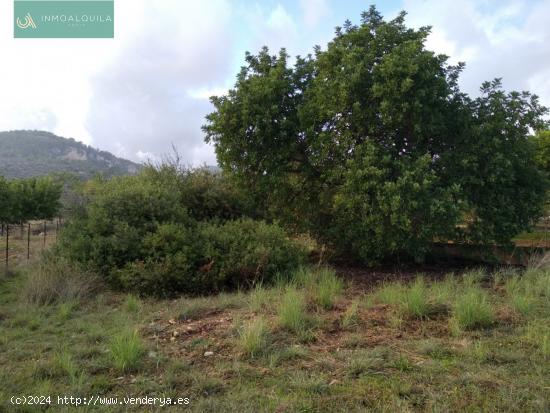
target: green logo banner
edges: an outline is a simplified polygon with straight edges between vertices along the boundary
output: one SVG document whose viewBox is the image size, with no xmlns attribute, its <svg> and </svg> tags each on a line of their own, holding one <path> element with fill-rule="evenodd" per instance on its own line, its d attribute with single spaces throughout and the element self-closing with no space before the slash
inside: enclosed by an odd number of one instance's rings
<svg viewBox="0 0 550 413">
<path fill-rule="evenodd" d="M 114 38 L 114 0 L 14 0 L 14 38 Z"/>
</svg>

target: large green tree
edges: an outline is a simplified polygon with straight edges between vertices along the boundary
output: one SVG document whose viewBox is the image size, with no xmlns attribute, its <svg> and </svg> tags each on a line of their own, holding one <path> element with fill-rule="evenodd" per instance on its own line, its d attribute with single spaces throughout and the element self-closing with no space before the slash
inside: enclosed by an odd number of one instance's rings
<svg viewBox="0 0 550 413">
<path fill-rule="evenodd" d="M 314 55 L 296 59 L 294 66 L 290 66 L 284 49 L 275 57 L 265 47 L 256 55 L 248 54 L 233 89 L 227 95 L 211 98 L 216 110 L 206 117 L 206 141 L 214 144 L 220 165 L 254 196 L 258 206 L 273 217 L 310 231 L 343 251 L 350 251 L 370 263 L 398 253 L 421 258 L 434 239 L 463 239 L 486 243 L 507 243 L 513 235 L 527 228 L 540 213 L 545 184 L 541 173 L 533 163 L 533 146 L 527 138 L 531 129 L 543 128 L 546 108 L 540 106 L 536 97 L 527 93 L 503 93 L 498 80 L 483 84 L 480 98 L 473 99 L 460 91 L 457 80 L 465 64 L 449 65 L 446 57 L 424 49 L 430 28 L 411 29 L 405 26 L 405 12 L 386 22 L 373 6 L 362 17 L 360 26 L 345 22 L 324 51 L 316 46 Z"/>
</svg>

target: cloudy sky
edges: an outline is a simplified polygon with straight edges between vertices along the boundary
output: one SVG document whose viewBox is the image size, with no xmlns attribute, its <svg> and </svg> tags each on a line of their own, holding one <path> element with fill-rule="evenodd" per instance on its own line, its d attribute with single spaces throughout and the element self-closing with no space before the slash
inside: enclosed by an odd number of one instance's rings
<svg viewBox="0 0 550 413">
<path fill-rule="evenodd" d="M 310 53 L 314 44 L 323 46 L 332 38 L 334 28 L 347 18 L 358 23 L 361 11 L 367 9 L 373 1 L 347 0 L 231 0 L 115 0 L 115 39 L 13 39 L 13 1 L 0 0 L 0 130 L 25 129 L 48 130 L 65 137 L 71 137 L 120 156 L 139 161 L 168 153 L 173 143 L 188 164 L 216 164 L 213 149 L 204 143 L 200 127 L 211 108 L 208 96 L 225 92 L 232 85 L 246 50 L 255 52 L 264 44 L 275 50 L 283 46 L 293 55 Z M 475 95 L 482 81 L 502 76 L 505 89 L 529 90 L 539 95 L 543 103 L 550 106 L 550 0 L 389 0 L 374 2 L 388 20 L 404 9 L 408 12 L 408 24 L 415 27 L 430 25 L 434 27 L 426 47 L 451 56 L 451 62 L 466 61 L 467 66 L 460 83 L 465 91 Z"/>
</svg>

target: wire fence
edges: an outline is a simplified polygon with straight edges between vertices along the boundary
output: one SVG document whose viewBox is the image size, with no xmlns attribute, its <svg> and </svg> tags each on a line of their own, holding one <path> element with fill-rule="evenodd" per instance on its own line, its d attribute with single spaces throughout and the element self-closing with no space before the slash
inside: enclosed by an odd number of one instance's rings
<svg viewBox="0 0 550 413">
<path fill-rule="evenodd" d="M 57 240 L 58 234 L 63 224 L 63 220 L 60 217 L 55 219 L 46 221 L 32 221 L 20 224 L 0 225 L 0 268 L 3 268 L 6 272 L 17 265 L 28 261 L 32 258 L 48 248 Z"/>
</svg>

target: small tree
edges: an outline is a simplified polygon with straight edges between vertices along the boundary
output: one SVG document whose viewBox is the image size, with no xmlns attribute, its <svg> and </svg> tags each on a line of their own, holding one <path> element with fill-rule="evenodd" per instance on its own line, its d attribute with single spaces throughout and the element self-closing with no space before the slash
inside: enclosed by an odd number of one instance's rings
<svg viewBox="0 0 550 413">
<path fill-rule="evenodd" d="M 40 178 L 18 179 L 10 181 L 6 181 L 3 177 L 0 177 L 0 222 L 7 224 L 21 223 L 28 220 L 37 219 L 50 219 L 54 217 L 60 206 L 61 186 L 50 178 L 46 177 Z"/>
</svg>

